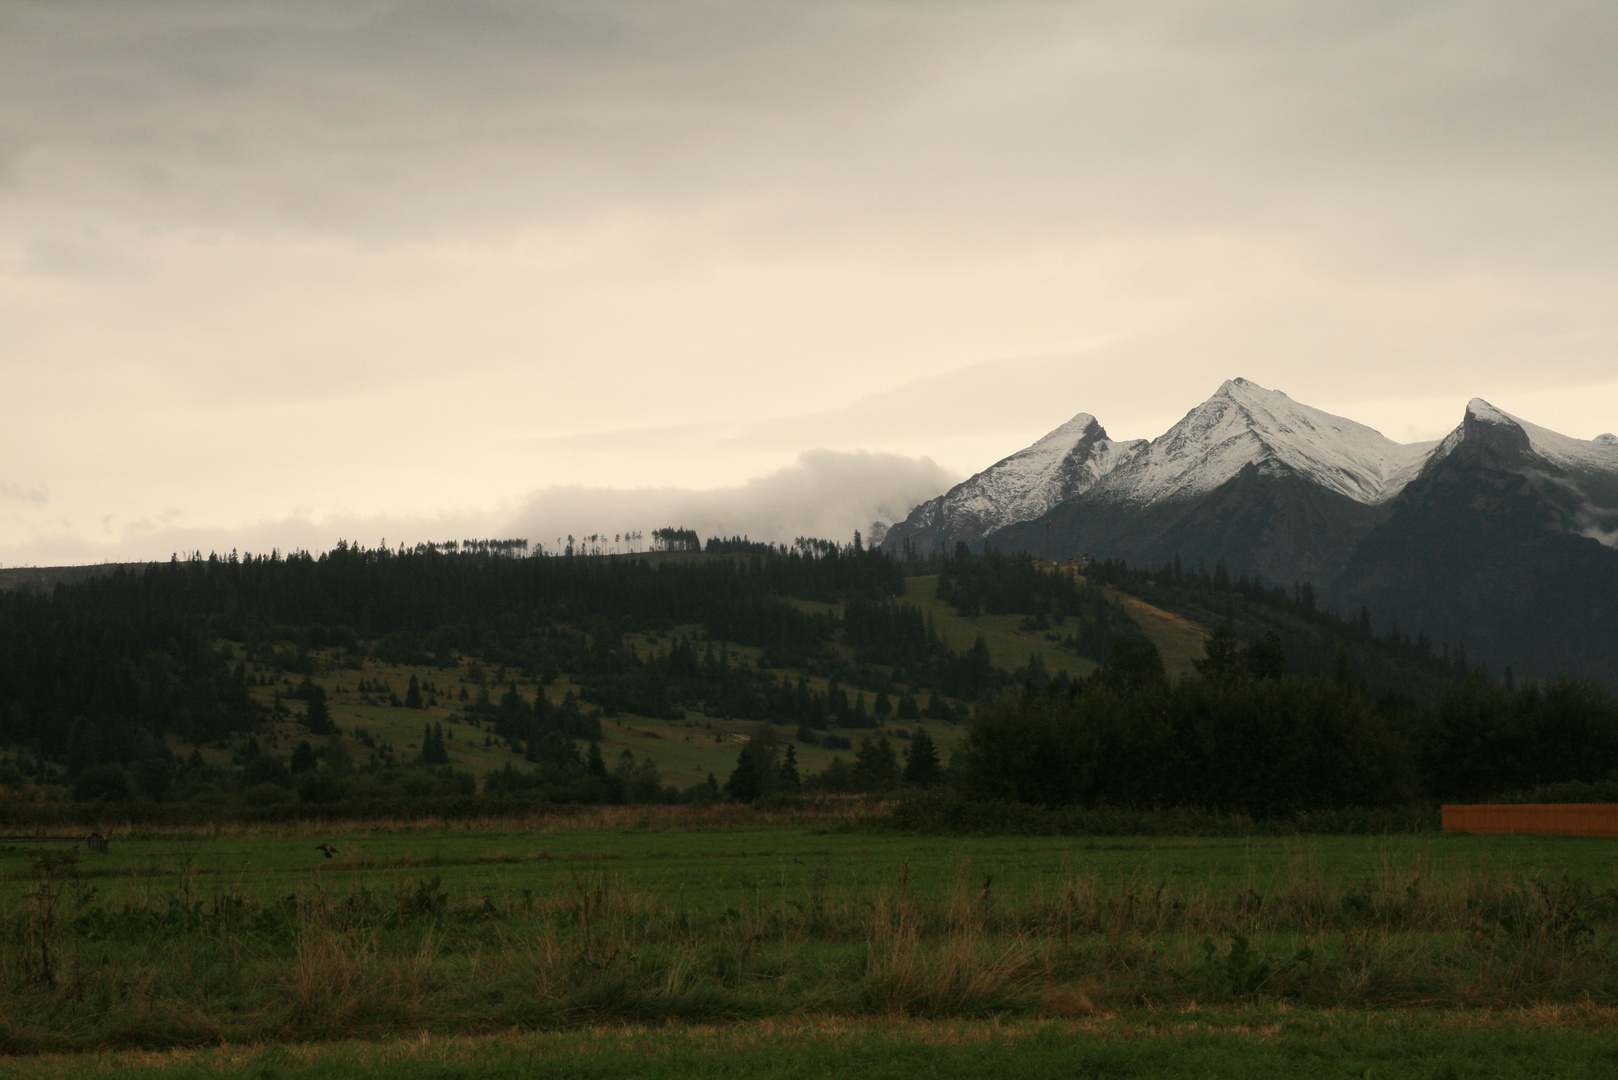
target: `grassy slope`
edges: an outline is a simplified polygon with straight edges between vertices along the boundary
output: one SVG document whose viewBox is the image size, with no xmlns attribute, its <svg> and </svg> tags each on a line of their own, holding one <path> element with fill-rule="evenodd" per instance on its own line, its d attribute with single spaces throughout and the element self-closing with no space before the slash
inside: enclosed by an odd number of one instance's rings
<svg viewBox="0 0 1618 1080">
<path fill-rule="evenodd" d="M 970 648 L 979 633 L 985 637 L 994 665 L 1013 670 L 1025 666 L 1031 653 L 1039 654 L 1050 672 L 1066 668 L 1072 674 L 1083 676 L 1096 668 L 1096 663 L 1055 644 L 1063 635 L 1061 631 L 1042 632 L 1021 630 L 1022 617 L 1017 615 L 962 617 L 950 605 L 937 599 L 938 575 L 908 577 L 905 599 L 932 616 L 941 635 L 954 650 Z M 1155 643 L 1170 674 L 1180 675 L 1192 673 L 1191 660 L 1202 658 L 1206 629 L 1194 621 L 1115 590 L 1108 590 L 1109 598 L 1123 605 L 1142 632 Z"/>
<path fill-rule="evenodd" d="M 1172 675 L 1190 675 L 1194 670 L 1191 662 L 1204 658 L 1204 640 L 1209 633 L 1205 627 L 1180 614 L 1157 607 L 1141 599 L 1108 588 L 1109 597 L 1122 605 L 1144 634 L 1157 646 L 1167 671 Z"/>
<path fill-rule="evenodd" d="M 317 675 L 314 681 L 327 688 L 332 719 L 344 733 L 350 756 L 358 767 L 366 765 L 374 752 L 351 737 L 354 728 L 363 727 L 376 741 L 393 744 L 397 761 L 407 761 L 418 752 L 425 722 L 443 723 L 452 766 L 481 777 L 510 763 L 526 769 L 527 763 L 498 740 L 485 747 L 487 730 L 456 722 L 463 688 L 475 699 L 479 688 L 467 680 L 468 668 L 445 669 L 387 666 L 368 659 L 361 670 L 339 669 Z M 683 788 L 704 781 L 710 772 L 722 782 L 734 768 L 737 752 L 758 726 L 754 722 L 727 720 L 692 712 L 683 723 L 626 715 L 603 720 L 602 753 L 611 769 L 625 749 L 656 761 L 665 783 Z M 366 704 L 355 689 L 361 679 L 385 683 L 402 699 L 411 674 L 440 688 L 440 705 L 420 711 L 378 703 Z M 267 750 L 284 755 L 309 734 L 296 720 L 274 723 L 258 737 Z M 837 755 L 847 758 L 851 753 L 794 743 L 801 772 L 819 772 Z M 963 729 L 929 722 L 928 728 L 946 758 Z M 548 697 L 558 703 L 575 685 L 563 678 L 545 689 Z M 218 765 L 229 761 L 229 751 L 204 747 L 203 756 Z M 272 701 L 277 686 L 253 687 L 254 696 L 267 704 Z M 531 701 L 538 688 L 532 681 L 518 680 L 519 693 Z M 855 742 L 874 733 L 871 729 L 838 730 Z M 757 660 L 760 650 L 731 646 L 732 654 Z M 282 695 L 289 694 L 296 679 L 277 675 Z M 791 742 L 794 728 L 778 727 L 778 737 Z M 490 683 L 491 697 L 498 701 L 504 687 Z M 301 713 L 302 703 L 288 699 L 287 707 Z M 815 688 L 825 690 L 825 679 L 810 679 Z M 890 733 L 913 725 L 891 724 Z M 643 652 L 652 643 L 637 641 Z M 896 747 L 906 745 L 895 733 Z"/>
<path fill-rule="evenodd" d="M 1020 630 L 1023 617 L 1016 615 L 986 615 L 970 618 L 959 616 L 954 607 L 937 598 L 938 575 L 907 577 L 905 601 L 915 605 L 932 618 L 940 635 L 948 646 L 958 651 L 970 649 L 979 634 L 985 638 L 993 665 L 1013 671 L 1025 667 L 1031 654 L 1038 654 L 1052 674 L 1063 668 L 1076 675 L 1088 674 L 1096 666 L 1094 662 L 1056 644 L 1062 633 Z"/>
</svg>

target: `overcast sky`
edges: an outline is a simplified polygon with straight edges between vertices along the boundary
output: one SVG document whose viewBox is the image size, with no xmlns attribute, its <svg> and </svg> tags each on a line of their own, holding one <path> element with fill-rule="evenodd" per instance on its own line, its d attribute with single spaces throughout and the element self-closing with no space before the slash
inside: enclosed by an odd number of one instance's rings
<svg viewBox="0 0 1618 1080">
<path fill-rule="evenodd" d="M 1409 441 L 1448 431 L 1471 396 L 1583 439 L 1618 427 L 1618 5 L 1591 3 L 1166 2 L 624 3 L 2 3 L 0 41 L 0 563 L 45 565 L 207 550 L 523 534 L 536 537 L 681 524 L 770 536 L 843 531 L 914 503 L 1088 410 L 1116 437 L 1151 437 L 1237 374 Z"/>
</svg>

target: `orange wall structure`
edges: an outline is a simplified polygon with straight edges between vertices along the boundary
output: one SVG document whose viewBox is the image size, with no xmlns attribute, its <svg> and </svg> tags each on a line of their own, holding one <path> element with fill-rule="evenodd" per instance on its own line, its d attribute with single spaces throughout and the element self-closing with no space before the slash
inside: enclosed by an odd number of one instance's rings
<svg viewBox="0 0 1618 1080">
<path fill-rule="evenodd" d="M 1443 831 L 1479 834 L 1519 833 L 1575 836 L 1618 837 L 1618 804 L 1602 803 L 1568 804 L 1471 805 L 1446 805 L 1442 807 Z"/>
</svg>

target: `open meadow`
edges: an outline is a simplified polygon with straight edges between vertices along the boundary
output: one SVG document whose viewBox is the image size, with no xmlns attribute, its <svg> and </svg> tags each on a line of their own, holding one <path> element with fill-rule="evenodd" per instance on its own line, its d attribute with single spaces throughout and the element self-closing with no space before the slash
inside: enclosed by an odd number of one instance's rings
<svg viewBox="0 0 1618 1080">
<path fill-rule="evenodd" d="M 1062 1061 L 1075 1076 L 1175 1075 L 1173 1062 L 1198 1061 L 1197 1075 L 1432 1075 L 1453 1050 L 1459 1076 L 1513 1075 L 1503 1063 L 1614 1060 L 1606 1028 L 1618 999 L 1618 847 L 1606 840 L 1461 836 L 1150 838 L 925 836 L 875 829 L 847 808 L 767 812 L 739 806 L 596 808 L 561 816 L 472 821 L 222 826 L 152 834 L 114 828 L 108 854 L 0 850 L 0 1038 L 22 1076 L 81 1075 L 91 1061 L 107 1075 L 520 1075 L 536 1054 L 568 1075 L 695 1075 L 727 1060 L 731 1075 L 968 1075 L 992 1057 L 1007 1075 L 1042 1075 Z M 1608 1075 L 1557 1067 L 1543 1075 Z M 1392 1068 L 1407 1057 L 1426 1071 Z"/>
</svg>

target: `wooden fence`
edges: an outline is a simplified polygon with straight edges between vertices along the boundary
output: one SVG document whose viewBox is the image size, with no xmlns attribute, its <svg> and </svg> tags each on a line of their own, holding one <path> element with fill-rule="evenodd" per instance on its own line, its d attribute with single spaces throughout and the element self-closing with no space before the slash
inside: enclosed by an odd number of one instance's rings
<svg viewBox="0 0 1618 1080">
<path fill-rule="evenodd" d="M 1443 831 L 1476 834 L 1496 834 L 1517 833 L 1571 836 L 1618 837 L 1618 804 L 1612 803 L 1562 804 L 1532 804 L 1446 805 L 1442 807 Z"/>
</svg>

